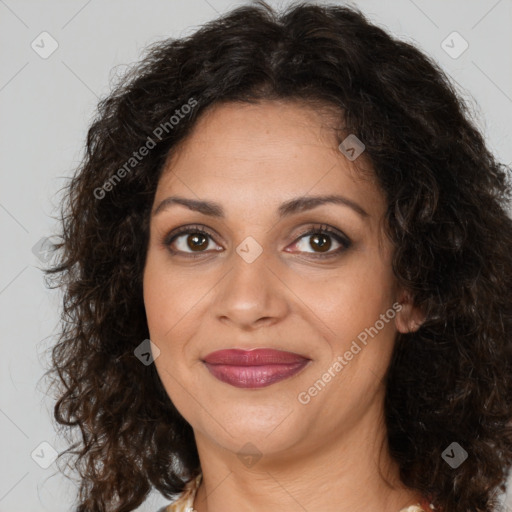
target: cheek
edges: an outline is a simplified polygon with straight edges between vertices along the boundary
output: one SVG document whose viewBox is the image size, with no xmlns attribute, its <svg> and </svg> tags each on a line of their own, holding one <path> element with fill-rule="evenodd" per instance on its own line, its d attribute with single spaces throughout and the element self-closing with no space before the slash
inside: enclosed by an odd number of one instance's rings
<svg viewBox="0 0 512 512">
<path fill-rule="evenodd" d="M 177 383 L 184 385 L 190 377 L 189 371 L 197 364 L 198 350 L 197 337 L 206 318 L 208 300 L 212 291 L 219 278 L 211 273 L 198 273 L 197 269 L 172 266 L 163 251 L 153 249 L 149 251 L 143 281 L 143 289 L 147 323 L 151 341 L 159 348 L 160 354 L 155 363 L 169 394 L 179 394 L 181 387 Z"/>
<path fill-rule="evenodd" d="M 311 316 L 328 338 L 335 340 L 337 343 L 349 342 L 362 331 L 374 325 L 379 319 L 381 314 L 385 314 L 393 304 L 394 279 L 390 266 L 378 256 L 376 252 L 369 250 L 363 253 L 357 253 L 335 272 L 331 272 L 328 276 L 317 275 L 295 280 L 294 293 L 303 300 L 304 304 L 313 312 Z M 392 322 L 388 322 L 382 331 L 392 331 Z"/>
<path fill-rule="evenodd" d="M 190 320 L 187 314 L 191 311 L 194 300 L 194 287 L 184 286 L 178 272 L 171 273 L 162 256 L 158 252 L 149 250 L 143 280 L 143 292 L 146 315 L 150 339 L 160 350 L 159 356 L 155 360 L 155 366 L 168 395 L 175 404 L 180 401 L 182 388 L 186 385 L 186 374 L 183 374 L 184 352 L 185 340 L 187 334 L 184 330 Z"/>
<path fill-rule="evenodd" d="M 175 327 L 187 316 L 193 314 L 194 308 L 199 304 L 207 289 L 206 280 L 196 280 L 184 270 L 172 269 L 163 253 L 149 250 L 143 281 L 143 291 L 148 327 L 153 337 L 161 339 L 171 335 Z"/>
</svg>

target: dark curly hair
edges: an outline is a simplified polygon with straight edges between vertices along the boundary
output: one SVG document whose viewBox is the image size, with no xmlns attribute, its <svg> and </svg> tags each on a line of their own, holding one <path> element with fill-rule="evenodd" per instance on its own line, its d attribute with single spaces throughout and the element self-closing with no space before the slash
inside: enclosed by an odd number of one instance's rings
<svg viewBox="0 0 512 512">
<path fill-rule="evenodd" d="M 386 380 L 385 409 L 389 446 L 405 485 L 430 497 L 435 506 L 450 512 L 495 512 L 512 462 L 512 222 L 506 211 L 511 197 L 510 168 L 496 161 L 472 120 L 470 109 L 437 64 L 409 43 L 398 40 L 370 22 L 356 7 L 296 4 L 279 14 L 262 1 L 238 8 L 203 26 L 188 38 L 163 40 L 149 47 L 145 58 L 128 72 L 98 106 L 98 113 L 88 132 L 84 159 L 66 186 L 60 218 L 62 229 L 53 264 L 45 270 L 48 287 L 63 287 L 62 329 L 52 351 L 52 365 L 47 372 L 57 395 L 54 416 L 64 434 L 80 434 L 66 451 L 81 479 L 77 511 L 131 511 L 141 504 L 153 487 L 172 500 L 201 471 L 193 431 L 168 398 L 154 365 L 141 365 L 133 350 L 149 336 L 142 291 L 142 278 L 148 242 L 149 216 L 156 187 L 167 158 L 191 131 L 204 109 L 221 102 L 257 102 L 265 100 L 293 100 L 336 109 L 345 134 L 355 134 L 365 145 L 365 153 L 387 202 L 385 229 L 394 246 L 392 266 L 397 279 L 426 317 L 418 331 L 398 335 Z M 442 459 L 442 452 L 455 441 L 469 453 L 466 461 L 454 470 Z"/>
</svg>

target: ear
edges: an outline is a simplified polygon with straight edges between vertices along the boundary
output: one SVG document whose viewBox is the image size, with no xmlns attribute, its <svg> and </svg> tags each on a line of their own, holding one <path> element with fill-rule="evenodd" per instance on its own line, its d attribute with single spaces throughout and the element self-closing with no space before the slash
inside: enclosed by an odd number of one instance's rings
<svg viewBox="0 0 512 512">
<path fill-rule="evenodd" d="M 425 315 L 420 308 L 414 305 L 410 292 L 402 289 L 399 293 L 397 302 L 401 305 L 401 309 L 397 313 L 395 319 L 395 325 L 398 331 L 402 333 L 405 333 L 417 331 L 421 326 L 425 319 Z"/>
</svg>

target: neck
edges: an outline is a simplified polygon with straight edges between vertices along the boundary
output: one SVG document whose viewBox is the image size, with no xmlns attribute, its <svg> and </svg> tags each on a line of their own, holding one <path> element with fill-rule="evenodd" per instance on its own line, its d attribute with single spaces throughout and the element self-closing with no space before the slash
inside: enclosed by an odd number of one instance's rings
<svg viewBox="0 0 512 512">
<path fill-rule="evenodd" d="M 202 468 L 203 478 L 194 502 L 194 509 L 198 512 L 221 512 L 227 510 L 237 510 L 241 512 L 296 510 L 321 510 L 325 512 L 366 512 L 373 509 L 382 512 L 398 512 L 403 508 L 419 502 L 421 498 L 417 492 L 407 488 L 400 482 L 397 464 L 390 457 L 381 421 L 374 419 L 363 424 L 359 424 L 341 437 L 321 440 L 318 444 L 307 449 L 295 447 L 283 453 L 266 454 L 250 468 L 244 466 L 236 455 L 219 447 L 206 438 L 195 433 Z"/>
</svg>

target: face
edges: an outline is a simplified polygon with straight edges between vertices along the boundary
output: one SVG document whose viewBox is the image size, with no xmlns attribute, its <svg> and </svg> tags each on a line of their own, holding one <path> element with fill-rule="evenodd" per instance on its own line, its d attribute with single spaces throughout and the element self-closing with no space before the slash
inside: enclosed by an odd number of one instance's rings
<svg viewBox="0 0 512 512">
<path fill-rule="evenodd" d="M 312 108 L 293 102 L 265 102 L 255 105 L 225 104 L 214 107 L 199 119 L 194 130 L 166 166 L 155 195 L 144 279 L 144 298 L 151 341 L 161 350 L 154 363 L 169 397 L 194 430 L 195 436 L 237 453 L 248 442 L 266 455 L 315 450 L 323 443 L 332 443 L 366 421 L 381 418 L 384 389 L 382 379 L 388 366 L 397 331 L 401 326 L 400 297 L 391 268 L 392 246 L 383 233 L 384 197 L 375 182 L 356 173 L 354 163 L 362 164 L 364 154 L 353 163 L 343 155 L 325 117 Z M 294 200 L 322 196 L 338 196 L 337 202 L 298 202 Z"/>
</svg>

